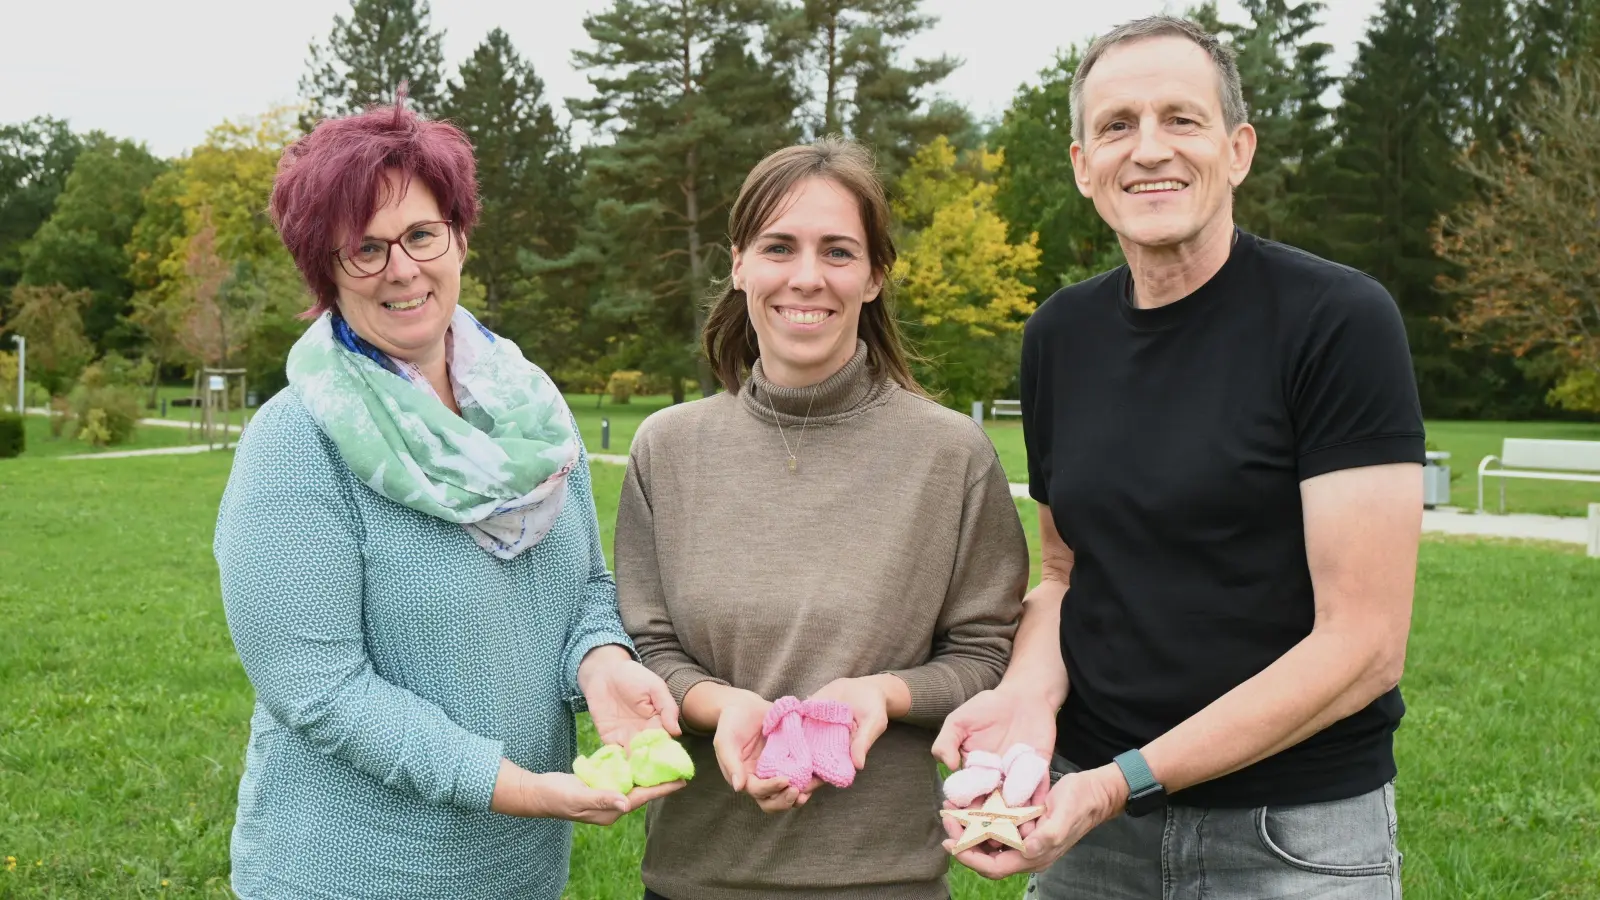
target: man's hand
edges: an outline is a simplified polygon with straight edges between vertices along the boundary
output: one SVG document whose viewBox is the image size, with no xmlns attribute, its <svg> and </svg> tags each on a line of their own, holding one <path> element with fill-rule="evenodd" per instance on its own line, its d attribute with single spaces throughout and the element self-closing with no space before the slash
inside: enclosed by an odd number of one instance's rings
<svg viewBox="0 0 1600 900">
<path fill-rule="evenodd" d="M 1023 690 L 1002 684 L 999 688 L 979 692 L 947 717 L 932 748 L 933 755 L 953 771 L 961 768 L 966 754 L 975 749 L 1003 755 L 1013 744 L 1021 743 L 1031 747 L 1047 759 L 1051 758 L 1055 742 L 1055 709 L 1041 698 Z"/>
<path fill-rule="evenodd" d="M 613 644 L 592 649 L 580 664 L 578 680 L 596 730 L 603 743 L 628 746 L 635 734 L 653 728 L 660 728 L 675 736 L 682 734 L 678 720 L 678 707 L 664 681 L 644 666 L 634 661 L 624 648 Z"/>
<path fill-rule="evenodd" d="M 1054 787 L 1035 795 L 1034 804 L 1042 803 L 1047 808 L 1041 817 L 1018 828 L 1024 838 L 1024 849 L 1020 851 L 1007 847 L 992 852 L 981 845 L 956 855 L 956 860 L 984 877 L 999 880 L 1016 874 L 1041 872 L 1054 863 L 1090 831 L 1123 811 L 1129 790 L 1120 769 L 1113 764 L 1063 777 Z M 946 831 L 950 839 L 943 843 L 947 851 L 951 850 L 962 833 L 961 826 L 946 818 Z"/>
</svg>

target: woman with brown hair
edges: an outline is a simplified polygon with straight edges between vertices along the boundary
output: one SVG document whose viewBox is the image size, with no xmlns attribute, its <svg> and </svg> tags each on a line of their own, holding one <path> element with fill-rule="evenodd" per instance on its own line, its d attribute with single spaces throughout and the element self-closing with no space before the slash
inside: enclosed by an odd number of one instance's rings
<svg viewBox="0 0 1600 900">
<path fill-rule="evenodd" d="M 777 151 L 750 172 L 730 213 L 731 275 L 707 318 L 704 346 L 726 392 L 654 414 L 635 436 L 615 529 L 619 607 L 643 662 L 665 680 L 682 713 L 686 744 L 701 771 L 720 770 L 724 780 L 702 778 L 650 805 L 643 873 L 647 896 L 687 900 L 851 898 L 947 898 L 939 776 L 930 749 L 939 723 L 964 700 L 998 683 L 1006 664 L 1029 568 L 1023 533 L 992 443 L 970 419 L 930 400 L 914 380 L 888 301 L 895 255 L 884 190 L 865 151 L 851 142 L 829 139 Z"/>
</svg>

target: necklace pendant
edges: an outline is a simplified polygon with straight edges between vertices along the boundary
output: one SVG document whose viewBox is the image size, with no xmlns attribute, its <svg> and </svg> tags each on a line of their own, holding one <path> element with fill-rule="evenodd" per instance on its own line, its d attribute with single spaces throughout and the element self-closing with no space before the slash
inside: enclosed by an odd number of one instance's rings
<svg viewBox="0 0 1600 900">
<path fill-rule="evenodd" d="M 788 469 L 791 474 L 797 473 L 797 467 L 798 463 L 795 457 L 791 456 L 788 460 Z"/>
</svg>

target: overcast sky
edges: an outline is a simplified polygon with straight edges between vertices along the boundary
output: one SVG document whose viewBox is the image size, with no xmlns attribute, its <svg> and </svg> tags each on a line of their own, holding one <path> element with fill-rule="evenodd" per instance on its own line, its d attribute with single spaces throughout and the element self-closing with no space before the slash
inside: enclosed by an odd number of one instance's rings
<svg viewBox="0 0 1600 900">
<path fill-rule="evenodd" d="M 261 113 L 274 106 L 295 103 L 310 41 L 326 39 L 334 15 L 347 12 L 350 0 L 278 0 L 270 4 L 237 5 L 215 0 L 118 0 L 23 0 L 6 4 L 6 46 L 0 60 L 0 124 L 47 114 L 68 119 L 76 131 L 95 129 L 145 142 L 158 155 L 175 157 L 202 140 L 207 129 L 225 119 Z M 944 84 L 943 91 L 985 118 L 1001 113 L 1019 84 L 1033 80 L 1059 49 L 1140 14 L 1180 10 L 1188 4 L 1152 0 L 925 0 L 923 7 L 941 20 L 911 45 L 920 55 L 953 54 L 965 61 Z M 531 59 L 552 98 L 585 96 L 589 85 L 572 66 L 572 50 L 587 46 L 582 17 L 607 6 L 606 0 L 435 0 L 433 25 L 444 30 L 446 64 L 452 72 L 494 26 L 506 30 L 521 53 Z M 1334 45 L 1333 68 L 1338 75 L 1346 70 L 1379 0 L 1331 0 L 1318 38 Z M 1221 0 L 1224 20 L 1242 20 L 1236 2 Z"/>
</svg>

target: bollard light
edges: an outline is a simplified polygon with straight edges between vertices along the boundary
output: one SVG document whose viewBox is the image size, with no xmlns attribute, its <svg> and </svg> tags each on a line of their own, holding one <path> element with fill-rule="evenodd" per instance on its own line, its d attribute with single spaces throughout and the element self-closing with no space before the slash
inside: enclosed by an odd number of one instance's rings
<svg viewBox="0 0 1600 900">
<path fill-rule="evenodd" d="M 17 372 L 17 400 L 16 411 L 18 415 L 26 415 L 25 402 L 26 398 L 25 375 L 26 340 L 24 336 L 13 334 L 12 339 L 18 349 Z"/>
<path fill-rule="evenodd" d="M 601 427 L 601 446 L 602 450 L 609 450 L 609 418 L 602 418 Z"/>
</svg>

